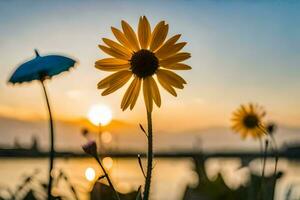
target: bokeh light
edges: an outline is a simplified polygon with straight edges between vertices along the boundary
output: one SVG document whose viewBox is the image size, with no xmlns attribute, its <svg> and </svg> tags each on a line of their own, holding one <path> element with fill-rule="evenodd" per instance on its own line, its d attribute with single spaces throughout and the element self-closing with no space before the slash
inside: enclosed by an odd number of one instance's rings
<svg viewBox="0 0 300 200">
<path fill-rule="evenodd" d="M 110 157 L 105 157 L 105 159 L 104 157 L 102 161 L 105 168 L 105 169 L 110 170 L 113 166 L 113 159 Z"/>
<path fill-rule="evenodd" d="M 95 171 L 93 168 L 89 167 L 85 170 L 85 178 L 89 181 L 93 181 L 95 178 L 95 174 L 96 176 Z"/>
<path fill-rule="evenodd" d="M 102 133 L 101 136 L 101 141 L 104 143 L 110 143 L 112 140 L 112 134 L 110 132 L 106 131 Z"/>
</svg>

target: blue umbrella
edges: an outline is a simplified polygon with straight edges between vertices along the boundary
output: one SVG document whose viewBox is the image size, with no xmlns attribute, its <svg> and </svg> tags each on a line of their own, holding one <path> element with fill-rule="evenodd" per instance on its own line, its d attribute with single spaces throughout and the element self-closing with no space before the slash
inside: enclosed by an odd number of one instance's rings
<svg viewBox="0 0 300 200">
<path fill-rule="evenodd" d="M 16 70 L 11 77 L 8 82 L 15 84 L 16 83 L 31 82 L 29 81 L 37 80 L 41 83 L 44 93 L 47 105 L 49 116 L 50 136 L 51 140 L 50 149 L 49 178 L 48 189 L 48 200 L 52 199 L 51 198 L 52 179 L 51 172 L 53 168 L 54 156 L 55 152 L 54 147 L 54 131 L 52 115 L 49 100 L 45 86 L 44 81 L 50 78 L 63 72 L 68 70 L 75 65 L 76 61 L 70 58 L 63 56 L 58 55 L 54 55 L 40 56 L 37 50 L 35 50 L 36 58 L 35 58 L 20 65 Z"/>
</svg>

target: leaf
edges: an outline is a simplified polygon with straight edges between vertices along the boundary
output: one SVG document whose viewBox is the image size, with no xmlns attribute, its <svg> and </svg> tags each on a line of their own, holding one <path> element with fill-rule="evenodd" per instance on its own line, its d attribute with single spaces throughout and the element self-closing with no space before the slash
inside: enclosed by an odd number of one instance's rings
<svg viewBox="0 0 300 200">
<path fill-rule="evenodd" d="M 140 127 L 143 132 L 145 133 L 146 137 L 148 137 L 148 134 L 147 133 L 141 124 L 139 124 Z"/>
<path fill-rule="evenodd" d="M 138 189 L 136 200 L 142 200 L 141 185 Z"/>
<path fill-rule="evenodd" d="M 99 181 L 107 176 L 103 175 L 99 177 L 97 181 Z"/>
<path fill-rule="evenodd" d="M 144 177 L 145 179 L 146 177 L 143 167 L 140 154 L 138 154 L 138 162 Z"/>
<path fill-rule="evenodd" d="M 155 168 L 157 163 L 155 161 L 153 167 L 152 165 L 152 170 Z"/>
</svg>

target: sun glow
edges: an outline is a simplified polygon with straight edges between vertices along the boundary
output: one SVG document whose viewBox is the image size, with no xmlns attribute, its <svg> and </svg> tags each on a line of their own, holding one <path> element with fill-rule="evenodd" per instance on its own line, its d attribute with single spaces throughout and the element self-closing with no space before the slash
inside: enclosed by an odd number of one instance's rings
<svg viewBox="0 0 300 200">
<path fill-rule="evenodd" d="M 107 125 L 112 119 L 112 114 L 111 110 L 108 106 L 102 105 L 93 105 L 89 110 L 88 114 L 88 118 L 91 122 L 92 123 L 97 126 L 100 124 L 103 125 Z"/>
</svg>

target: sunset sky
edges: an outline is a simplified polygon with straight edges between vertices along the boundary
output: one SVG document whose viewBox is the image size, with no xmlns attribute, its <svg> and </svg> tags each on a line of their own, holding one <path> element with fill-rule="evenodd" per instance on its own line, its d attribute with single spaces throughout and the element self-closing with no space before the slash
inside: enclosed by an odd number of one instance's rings
<svg viewBox="0 0 300 200">
<path fill-rule="evenodd" d="M 137 106 L 133 111 L 121 112 L 120 103 L 126 87 L 106 97 L 102 97 L 96 86 L 99 80 L 109 74 L 94 68 L 94 62 L 106 56 L 97 47 L 103 37 L 114 39 L 110 30 L 111 26 L 120 28 L 120 22 L 123 18 L 136 29 L 139 16 L 146 15 L 152 26 L 164 19 L 170 26 L 170 35 L 182 33 L 181 41 L 189 42 L 184 50 L 191 53 L 192 57 L 186 62 L 194 68 L 190 71 L 178 72 L 188 83 L 176 99 L 161 88 L 162 100 L 162 109 L 154 108 L 154 118 L 157 125 L 163 128 L 174 122 L 178 127 L 191 129 L 214 126 L 227 126 L 232 112 L 242 103 L 255 102 L 264 106 L 268 113 L 267 119 L 276 121 L 281 124 L 292 126 L 299 126 L 300 118 L 300 55 L 300 1 L 195 1 L 191 0 L 179 1 L 76 1 L 66 0 L 64 1 L 0 1 L 0 115 L 24 119 L 37 119 L 46 118 L 46 111 L 41 87 L 38 82 L 13 86 L 6 82 L 18 64 L 34 57 L 34 49 L 37 48 L 41 54 L 57 53 L 70 56 L 79 61 L 75 69 L 55 77 L 47 83 L 56 119 L 70 120 L 85 117 L 90 107 L 95 104 L 104 104 L 111 108 L 115 118 L 137 123 L 145 119 L 145 109 L 140 95 Z"/>
</svg>

